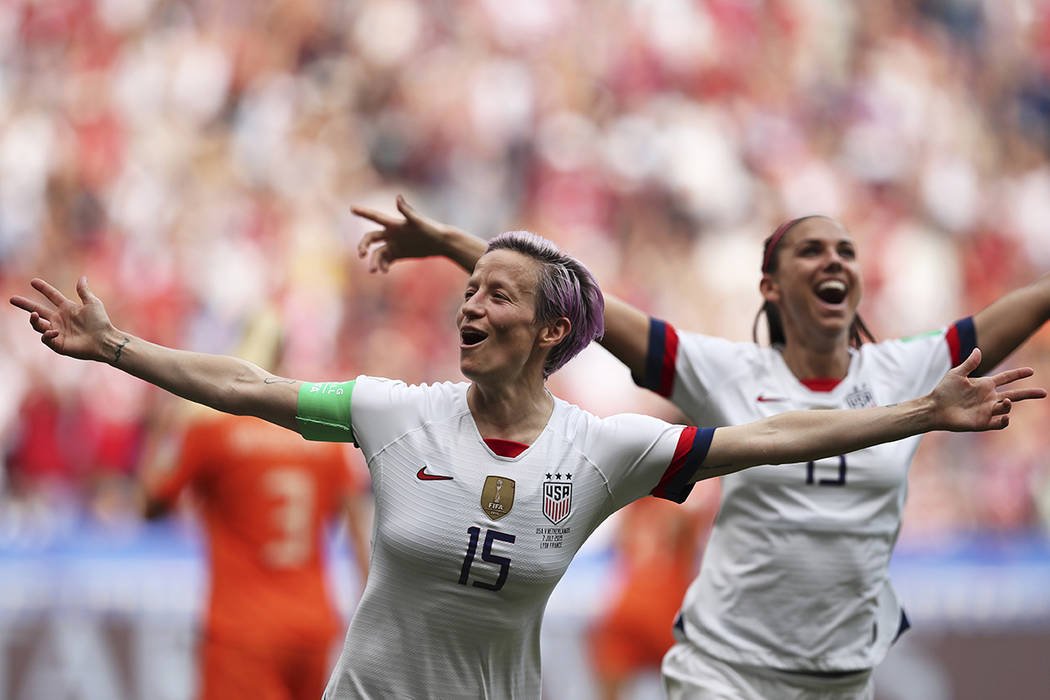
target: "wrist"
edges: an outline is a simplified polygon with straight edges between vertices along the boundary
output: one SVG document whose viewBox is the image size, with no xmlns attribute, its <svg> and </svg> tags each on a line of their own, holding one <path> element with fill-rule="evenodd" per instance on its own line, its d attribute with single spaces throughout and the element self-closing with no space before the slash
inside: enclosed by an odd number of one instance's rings
<svg viewBox="0 0 1050 700">
<path fill-rule="evenodd" d="M 131 341 L 131 336 L 111 326 L 103 333 L 100 345 L 100 355 L 96 360 L 113 365 L 118 365 L 124 358 L 127 347 Z"/>
<path fill-rule="evenodd" d="M 916 429 L 916 434 L 944 428 L 940 418 L 940 408 L 932 393 L 905 402 L 901 404 L 905 409 L 905 420 Z"/>
<path fill-rule="evenodd" d="M 484 252 L 487 246 L 486 242 L 459 229 L 449 225 L 444 225 L 439 229 L 438 240 L 441 250 L 441 254 L 453 261 L 469 272 L 473 270 L 474 265 Z"/>
<path fill-rule="evenodd" d="M 441 225 L 437 227 L 437 234 L 436 239 L 439 254 L 449 256 L 455 254 L 459 246 L 457 244 L 458 240 L 465 235 L 461 230 L 449 225 Z"/>
</svg>

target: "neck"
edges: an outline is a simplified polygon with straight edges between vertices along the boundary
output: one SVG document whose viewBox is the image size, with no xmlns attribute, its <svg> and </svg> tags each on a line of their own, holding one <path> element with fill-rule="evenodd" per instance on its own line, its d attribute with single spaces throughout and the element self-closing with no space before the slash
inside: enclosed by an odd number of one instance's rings
<svg viewBox="0 0 1050 700">
<path fill-rule="evenodd" d="M 481 436 L 486 439 L 497 438 L 531 445 L 544 429 L 553 411 L 554 404 L 553 397 L 546 391 L 541 374 L 538 379 L 526 380 L 509 383 L 489 383 L 479 380 L 473 382 L 467 392 L 468 406 Z"/>
<path fill-rule="evenodd" d="M 850 359 L 848 337 L 844 336 L 833 339 L 819 339 L 811 337 L 793 338 L 789 336 L 781 354 L 786 365 L 798 379 L 826 378 L 841 379 L 845 377 L 849 369 Z"/>
</svg>

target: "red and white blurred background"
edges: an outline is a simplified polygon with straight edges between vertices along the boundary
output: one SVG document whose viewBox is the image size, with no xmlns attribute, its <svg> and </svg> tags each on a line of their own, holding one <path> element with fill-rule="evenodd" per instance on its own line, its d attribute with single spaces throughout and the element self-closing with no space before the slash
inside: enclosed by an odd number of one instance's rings
<svg viewBox="0 0 1050 700">
<path fill-rule="evenodd" d="M 878 338 L 909 335 L 946 324 L 1050 270 L 1050 3 L 1045 0 L 534 0 L 522 4 L 487 0 L 7 0 L 0 4 L 0 293 L 25 293 L 31 276 L 47 277 L 71 293 L 75 277 L 85 273 L 119 325 L 155 342 L 212 352 L 231 351 L 249 318 L 264 308 L 280 316 L 289 335 L 285 373 L 305 379 L 349 378 L 363 372 L 416 382 L 459 378 L 452 322 L 464 276 L 448 262 L 405 263 L 385 277 L 370 276 L 353 251 L 366 226 L 348 213 L 352 203 L 390 209 L 398 192 L 426 213 L 485 236 L 507 229 L 535 229 L 581 257 L 609 290 L 682 327 L 745 341 L 757 307 L 761 239 L 783 218 L 819 211 L 843 220 L 857 242 L 866 282 L 861 311 Z M 157 530 L 139 524 L 131 488 L 147 436 L 163 433 L 171 401 L 146 385 L 110 369 L 56 357 L 38 345 L 21 312 L 0 312 L 0 698 L 186 698 L 192 687 L 192 643 L 202 584 L 198 545 L 189 516 Z M 1050 406 L 1020 406 L 1008 431 L 990 435 L 929 435 L 915 461 L 894 575 L 916 627 L 879 673 L 883 698 L 1041 697 L 1050 683 L 1044 659 L 1050 646 Z M 615 588 L 614 523 L 586 548 L 553 599 L 546 626 L 546 679 L 551 699 L 592 693 L 581 634 Z M 634 387 L 622 366 L 594 346 L 552 379 L 552 391 L 602 415 L 630 409 L 674 418 L 670 406 Z M 1007 362 L 1032 365 L 1050 382 L 1050 333 L 1045 329 Z M 357 582 L 339 574 L 344 608 L 352 611 Z M 659 696 L 651 677 L 632 688 L 635 697 Z"/>
</svg>

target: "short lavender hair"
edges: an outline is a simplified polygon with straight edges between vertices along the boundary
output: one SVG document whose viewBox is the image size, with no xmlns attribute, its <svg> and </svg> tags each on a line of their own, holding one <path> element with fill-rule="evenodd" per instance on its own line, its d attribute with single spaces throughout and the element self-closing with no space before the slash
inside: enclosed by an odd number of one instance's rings
<svg viewBox="0 0 1050 700">
<path fill-rule="evenodd" d="M 539 276 L 536 295 L 535 314 L 537 323 L 544 324 L 565 316 L 571 323 L 569 334 L 549 353 L 544 366 L 544 377 L 548 377 L 579 353 L 593 340 L 600 338 L 604 333 L 604 297 L 594 277 L 582 263 L 558 249 L 551 241 L 528 231 L 513 231 L 500 234 L 489 242 L 486 253 L 496 250 L 510 250 L 532 258 L 539 263 Z"/>
</svg>

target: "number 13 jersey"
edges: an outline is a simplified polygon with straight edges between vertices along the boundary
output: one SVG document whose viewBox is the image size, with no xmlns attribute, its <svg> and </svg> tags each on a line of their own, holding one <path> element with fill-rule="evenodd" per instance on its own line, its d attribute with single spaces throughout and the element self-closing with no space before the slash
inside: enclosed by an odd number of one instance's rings
<svg viewBox="0 0 1050 700">
<path fill-rule="evenodd" d="M 685 638 L 713 656 L 733 662 L 790 670 L 843 671 L 870 668 L 882 660 L 900 627 L 901 611 L 888 578 L 888 564 L 900 525 L 907 487 L 907 472 L 920 440 L 917 436 L 814 462 L 750 468 L 723 477 L 721 506 L 697 578 L 687 591 L 680 622 Z M 929 393 L 950 367 L 966 358 L 975 345 L 973 320 L 963 319 L 948 328 L 912 338 L 865 344 L 858 350 L 851 349 L 848 373 L 841 381 L 807 386 L 793 375 L 777 349 L 678 331 L 662 321 L 651 319 L 646 375 L 635 380 L 670 399 L 692 420 L 708 425 L 738 425 L 790 410 L 861 408 L 895 403 Z"/>
<path fill-rule="evenodd" d="M 466 402 L 468 383 L 409 386 L 401 382 L 360 376 L 339 400 L 349 402 L 349 429 L 367 459 L 376 499 L 371 568 L 365 591 L 348 630 L 345 646 L 328 685 L 325 698 L 537 698 L 541 696 L 539 639 L 543 612 L 551 591 L 588 535 L 614 511 L 649 493 L 682 502 L 706 454 L 713 431 L 675 426 L 647 416 L 623 415 L 601 419 L 557 398 L 548 424 L 533 444 L 514 458 L 495 454 L 480 436 Z M 305 385 L 300 395 L 300 423 L 304 436 L 331 439 L 331 434 L 312 433 L 302 413 L 312 394 L 331 392 L 336 385 Z"/>
</svg>

